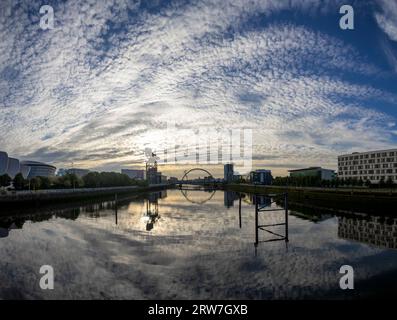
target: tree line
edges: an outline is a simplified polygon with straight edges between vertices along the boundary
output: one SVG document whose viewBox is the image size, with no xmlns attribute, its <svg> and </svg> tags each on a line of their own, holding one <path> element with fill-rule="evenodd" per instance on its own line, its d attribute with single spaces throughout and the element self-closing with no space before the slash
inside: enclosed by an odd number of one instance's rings
<svg viewBox="0 0 397 320">
<path fill-rule="evenodd" d="M 0 176 L 0 187 L 8 187 L 13 181 L 13 185 L 16 190 L 35 190 L 58 189 L 83 188 L 117 187 L 126 186 L 146 186 L 148 182 L 132 179 L 124 174 L 112 172 L 90 172 L 82 177 L 69 173 L 62 176 L 46 177 L 39 176 L 29 179 L 25 179 L 21 173 L 18 173 L 13 179 L 6 174 Z"/>
</svg>

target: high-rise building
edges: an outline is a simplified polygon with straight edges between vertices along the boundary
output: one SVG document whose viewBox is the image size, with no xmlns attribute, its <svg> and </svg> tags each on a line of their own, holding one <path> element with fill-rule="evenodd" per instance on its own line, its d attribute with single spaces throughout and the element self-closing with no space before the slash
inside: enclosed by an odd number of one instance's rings
<svg viewBox="0 0 397 320">
<path fill-rule="evenodd" d="M 273 177 L 272 178 L 271 170 L 267 170 L 261 169 L 260 170 L 256 170 L 251 172 L 250 175 L 250 182 L 254 184 L 267 185 L 271 185 Z"/>
<path fill-rule="evenodd" d="M 234 165 L 232 164 L 225 164 L 224 167 L 224 181 L 227 182 L 231 182 L 233 181 L 234 171 Z"/>
<path fill-rule="evenodd" d="M 382 180 L 386 182 L 390 179 L 395 183 L 397 183 L 397 149 L 388 149 L 390 150 L 371 151 L 359 153 L 358 152 L 338 156 L 338 177 L 344 179 L 353 178 L 358 180 L 361 179 L 364 181 L 368 180 L 372 183 L 378 184 Z"/>
<path fill-rule="evenodd" d="M 129 178 L 134 179 L 140 180 L 144 180 L 144 176 L 145 170 L 129 169 L 121 169 L 121 173 L 124 174 L 126 174 Z"/>
</svg>

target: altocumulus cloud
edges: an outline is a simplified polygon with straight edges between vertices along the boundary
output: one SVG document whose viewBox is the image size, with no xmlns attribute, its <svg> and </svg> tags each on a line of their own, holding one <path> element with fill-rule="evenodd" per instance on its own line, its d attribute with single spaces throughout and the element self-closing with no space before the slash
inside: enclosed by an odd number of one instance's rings
<svg viewBox="0 0 397 320">
<path fill-rule="evenodd" d="M 145 147 L 160 149 L 165 140 L 165 123 L 172 122 L 191 128 L 252 128 L 254 133 L 254 160 L 259 164 L 283 168 L 293 160 L 303 165 L 319 164 L 332 166 L 336 154 L 357 149 L 391 147 L 395 141 L 395 115 L 379 105 L 388 106 L 390 110 L 397 105 L 397 93 L 373 84 L 372 80 L 382 76 L 385 70 L 349 43 L 312 25 L 293 20 L 277 19 L 279 13 L 299 12 L 309 17 L 324 16 L 333 10 L 337 12 L 340 1 L 321 3 L 317 1 L 241 1 L 225 2 L 204 0 L 195 2 L 81 1 L 54 2 L 55 29 L 44 31 L 39 28 L 39 3 L 3 1 L 1 5 L 0 28 L 0 130 L 1 148 L 16 156 L 29 156 L 63 165 L 72 159 L 84 166 L 97 167 L 138 162 L 143 158 L 142 151 Z M 393 39 L 394 33 L 389 13 L 378 12 L 375 16 L 380 28 Z M 186 137 L 185 144 L 192 142 Z"/>
</svg>

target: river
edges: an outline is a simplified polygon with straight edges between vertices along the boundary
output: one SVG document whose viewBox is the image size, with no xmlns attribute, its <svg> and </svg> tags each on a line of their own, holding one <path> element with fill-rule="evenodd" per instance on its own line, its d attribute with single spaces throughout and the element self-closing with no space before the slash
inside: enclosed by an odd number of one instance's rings
<svg viewBox="0 0 397 320">
<path fill-rule="evenodd" d="M 167 190 L 119 200 L 116 208 L 115 201 L 105 201 L 64 208 L 39 209 L 34 212 L 3 213 L 0 217 L 0 299 L 349 299 L 397 297 L 397 220 L 380 211 L 378 216 L 324 212 L 320 209 L 289 209 L 287 218 L 284 210 L 258 213 L 258 225 L 277 225 L 265 227 L 273 233 L 255 228 L 255 202 L 261 207 L 281 209 L 282 202 L 271 202 L 276 199 L 232 192 L 193 190 Z M 339 282 L 343 275 L 339 272 L 342 265 L 351 265 L 354 270 L 354 290 L 341 290 Z M 39 287 L 42 265 L 50 265 L 54 271 L 54 290 L 44 290 Z M 256 243 L 256 230 L 258 230 L 258 243 Z M 239 209 L 241 195 L 241 216 Z"/>
</svg>

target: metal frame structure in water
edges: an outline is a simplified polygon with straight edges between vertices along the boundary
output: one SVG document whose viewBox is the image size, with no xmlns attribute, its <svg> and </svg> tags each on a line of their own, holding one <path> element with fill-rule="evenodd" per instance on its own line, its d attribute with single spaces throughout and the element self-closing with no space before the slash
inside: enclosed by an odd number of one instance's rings
<svg viewBox="0 0 397 320">
<path fill-rule="evenodd" d="M 289 241 L 288 234 L 288 193 L 283 193 L 281 194 L 269 194 L 265 196 L 273 199 L 269 204 L 261 205 L 260 206 L 255 195 L 255 247 L 261 242 L 283 241 L 283 239 L 286 243 Z M 277 211 L 284 211 L 285 215 L 285 219 L 283 223 L 279 223 L 259 225 L 259 213 L 266 212 L 275 212 Z M 284 208 L 271 208 L 271 205 L 277 201 L 273 198 L 276 198 L 283 195 L 284 201 Z M 259 230 L 264 231 L 273 235 L 277 237 L 271 239 L 259 241 Z M 279 226 L 285 226 L 285 234 L 283 235 L 270 230 L 267 228 L 276 227 Z"/>
</svg>

